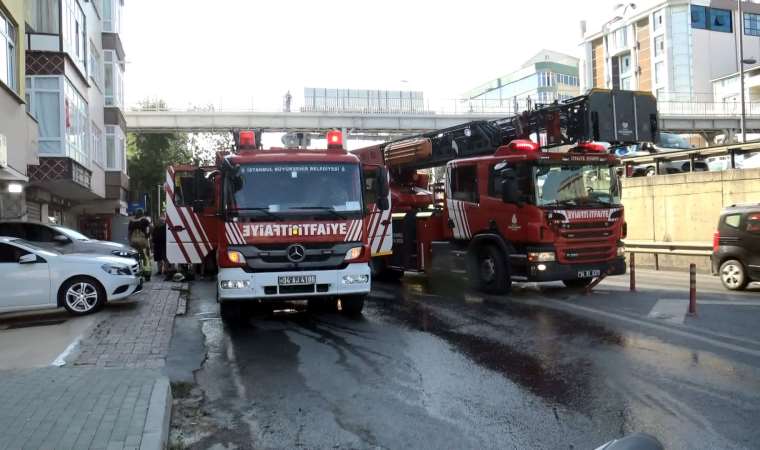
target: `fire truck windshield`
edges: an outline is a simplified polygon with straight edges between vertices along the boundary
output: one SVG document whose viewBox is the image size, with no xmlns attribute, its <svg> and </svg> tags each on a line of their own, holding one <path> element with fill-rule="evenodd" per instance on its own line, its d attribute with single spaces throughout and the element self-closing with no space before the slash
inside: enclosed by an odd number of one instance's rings
<svg viewBox="0 0 760 450">
<path fill-rule="evenodd" d="M 620 184 L 614 168 L 604 165 L 542 165 L 534 168 L 534 174 L 536 201 L 537 206 L 577 206 L 582 207 L 620 205 Z"/>
<path fill-rule="evenodd" d="M 332 218 L 354 216 L 362 213 L 361 172 L 358 164 L 342 163 L 276 163 L 274 164 L 242 164 L 240 170 L 239 189 L 230 196 L 227 203 L 229 210 L 251 217 L 271 219 L 296 216 L 306 216 Z"/>
</svg>

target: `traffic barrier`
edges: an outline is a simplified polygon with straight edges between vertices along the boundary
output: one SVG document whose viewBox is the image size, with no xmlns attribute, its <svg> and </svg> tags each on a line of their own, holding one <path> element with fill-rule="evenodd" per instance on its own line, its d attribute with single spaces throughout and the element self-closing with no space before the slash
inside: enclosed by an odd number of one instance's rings
<svg viewBox="0 0 760 450">
<path fill-rule="evenodd" d="M 635 253 L 630 253 L 629 257 L 630 271 L 630 289 L 631 293 L 636 291 L 635 268 Z"/>
<path fill-rule="evenodd" d="M 690 295 L 688 313 L 689 316 L 696 316 L 697 312 L 696 297 L 696 264 L 692 263 L 689 270 L 690 276 Z"/>
</svg>

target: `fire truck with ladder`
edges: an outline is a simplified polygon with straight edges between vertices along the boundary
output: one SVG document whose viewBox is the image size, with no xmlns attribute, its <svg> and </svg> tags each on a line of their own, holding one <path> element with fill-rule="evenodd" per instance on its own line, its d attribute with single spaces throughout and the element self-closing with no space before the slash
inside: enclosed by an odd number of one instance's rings
<svg viewBox="0 0 760 450">
<path fill-rule="evenodd" d="M 215 165 L 208 167 L 182 166 L 168 167 L 165 185 L 167 236 L 167 259 L 173 264 L 203 264 L 218 267 L 217 290 L 222 320 L 235 321 L 243 315 L 242 308 L 247 305 L 260 308 L 297 300 L 307 300 L 310 305 L 328 302 L 348 314 L 360 314 L 371 283 L 369 243 L 384 237 L 370 234 L 368 224 L 390 214 L 387 170 L 381 165 L 362 165 L 357 156 L 348 153 L 343 147 L 343 136 L 339 130 L 327 132 L 328 149 L 324 150 L 285 148 L 261 149 L 259 131 L 240 131 L 235 133 L 236 152 L 217 152 Z"/>
<path fill-rule="evenodd" d="M 354 151 L 364 163 L 387 166 L 390 176 L 393 233 L 392 254 L 375 256 L 371 262 L 375 276 L 399 277 L 406 271 L 429 272 L 434 269 L 465 273 L 475 288 L 490 293 L 507 293 L 513 281 L 561 281 L 571 287 L 585 287 L 598 277 L 626 273 L 623 242 L 626 232 L 616 158 L 606 150 L 615 146 L 656 140 L 657 128 L 656 100 L 651 94 L 642 92 L 594 89 L 579 97 L 547 105 L 505 119 L 475 121 Z M 431 173 L 422 170 L 445 166 L 443 180 L 431 180 Z M 370 233 L 384 226 L 382 221 L 371 225 Z"/>
</svg>

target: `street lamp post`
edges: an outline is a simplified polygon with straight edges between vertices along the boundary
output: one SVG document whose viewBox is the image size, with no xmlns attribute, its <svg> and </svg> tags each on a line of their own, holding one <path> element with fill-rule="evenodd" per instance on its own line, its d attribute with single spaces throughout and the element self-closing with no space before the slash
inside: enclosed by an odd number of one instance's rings
<svg viewBox="0 0 760 450">
<path fill-rule="evenodd" d="M 745 72 L 744 68 L 745 64 L 751 65 L 756 64 L 756 60 L 752 58 L 745 59 L 744 56 L 743 46 L 744 24 L 744 20 L 742 10 L 742 0 L 738 0 L 738 17 L 739 25 L 738 29 L 739 35 L 739 62 L 740 88 L 741 115 L 740 122 L 740 126 L 742 138 L 742 143 L 746 142 L 746 117 L 745 94 Z"/>
</svg>

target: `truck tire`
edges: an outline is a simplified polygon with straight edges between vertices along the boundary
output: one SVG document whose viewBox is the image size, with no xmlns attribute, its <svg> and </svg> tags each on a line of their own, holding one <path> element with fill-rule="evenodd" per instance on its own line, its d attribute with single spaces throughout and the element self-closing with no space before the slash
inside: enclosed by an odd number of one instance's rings
<svg viewBox="0 0 760 450">
<path fill-rule="evenodd" d="M 372 278 L 379 281 L 398 281 L 404 274 L 403 270 L 393 269 L 388 267 L 387 263 L 383 257 L 371 258 L 370 265 Z"/>
<path fill-rule="evenodd" d="M 474 247 L 468 255 L 468 274 L 471 281 L 475 288 L 486 293 L 493 294 L 503 294 L 508 293 L 511 287 L 511 273 L 507 261 L 507 256 L 497 246 L 490 244 L 485 244 Z"/>
<path fill-rule="evenodd" d="M 221 301 L 219 304 L 220 316 L 222 320 L 225 324 L 232 325 L 238 325 L 242 323 L 244 318 L 243 310 L 242 305 L 238 302 Z"/>
<path fill-rule="evenodd" d="M 580 278 L 578 279 L 562 280 L 566 287 L 571 288 L 584 288 L 592 282 L 593 278 Z"/>
<path fill-rule="evenodd" d="M 353 296 L 346 296 L 341 298 L 341 309 L 342 313 L 348 316 L 355 317 L 360 316 L 362 312 L 365 301 L 366 295 L 355 295 Z"/>
</svg>

